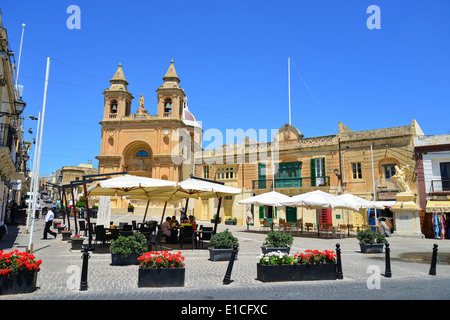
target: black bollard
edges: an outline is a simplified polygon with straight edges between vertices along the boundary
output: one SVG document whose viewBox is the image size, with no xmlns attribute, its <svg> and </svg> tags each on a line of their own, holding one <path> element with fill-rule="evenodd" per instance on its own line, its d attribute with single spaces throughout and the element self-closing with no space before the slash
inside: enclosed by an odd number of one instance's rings
<svg viewBox="0 0 450 320">
<path fill-rule="evenodd" d="M 433 251 L 431 265 L 429 272 L 429 275 L 436 275 L 436 270 L 437 256 L 438 246 L 439 245 L 435 244 L 433 246 Z"/>
<path fill-rule="evenodd" d="M 385 277 L 392 277 L 391 267 L 390 262 L 390 252 L 389 243 L 386 243 L 385 246 Z"/>
<path fill-rule="evenodd" d="M 230 284 L 232 282 L 231 278 L 231 274 L 235 257 L 237 253 L 237 247 L 236 245 L 233 247 L 233 251 L 231 255 L 226 273 L 226 274 L 223 280 L 223 284 L 226 285 Z"/>
<path fill-rule="evenodd" d="M 82 257 L 83 261 L 82 268 L 80 286 L 80 291 L 86 291 L 88 288 L 88 283 L 87 279 L 88 271 L 88 260 L 90 257 L 89 253 L 89 249 L 88 245 L 85 245 L 83 248 L 83 253 Z"/>
<path fill-rule="evenodd" d="M 341 260 L 341 253 L 340 244 L 336 244 L 337 263 L 337 279 L 343 279 L 342 265 Z"/>
</svg>

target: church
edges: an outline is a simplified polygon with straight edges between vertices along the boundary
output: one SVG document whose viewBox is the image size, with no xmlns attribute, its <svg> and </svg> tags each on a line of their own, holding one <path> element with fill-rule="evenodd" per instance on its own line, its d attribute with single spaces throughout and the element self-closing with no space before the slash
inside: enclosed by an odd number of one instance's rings
<svg viewBox="0 0 450 320">
<path fill-rule="evenodd" d="M 139 106 L 136 113 L 132 113 L 132 103 L 134 96 L 128 89 L 128 84 L 121 63 L 110 81 L 110 87 L 103 91 L 104 99 L 104 109 L 103 118 L 101 122 L 101 144 L 100 155 L 96 157 L 99 162 L 99 174 L 123 172 L 127 171 L 129 175 L 134 175 L 174 181 L 181 181 L 188 178 L 193 171 L 190 151 L 201 146 L 202 136 L 201 126 L 192 113 L 188 110 L 188 100 L 185 93 L 179 84 L 180 80 L 176 72 L 173 59 L 166 73 L 162 78 L 163 82 L 161 86 L 156 89 L 157 99 L 156 114 L 152 115 L 148 112 L 143 95 L 139 96 Z M 127 208 L 128 200 L 117 197 L 111 197 L 111 208 L 116 210 Z M 153 206 L 159 206 L 155 202 Z"/>
</svg>

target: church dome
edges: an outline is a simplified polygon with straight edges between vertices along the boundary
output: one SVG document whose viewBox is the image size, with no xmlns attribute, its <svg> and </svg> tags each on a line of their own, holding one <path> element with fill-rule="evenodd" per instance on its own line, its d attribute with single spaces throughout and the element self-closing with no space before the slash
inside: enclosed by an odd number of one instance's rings
<svg viewBox="0 0 450 320">
<path fill-rule="evenodd" d="M 186 125 L 191 126 L 197 127 L 201 128 L 201 126 L 198 122 L 194 115 L 189 111 L 188 106 L 188 101 L 186 97 L 184 97 L 183 106 L 183 121 Z"/>
</svg>

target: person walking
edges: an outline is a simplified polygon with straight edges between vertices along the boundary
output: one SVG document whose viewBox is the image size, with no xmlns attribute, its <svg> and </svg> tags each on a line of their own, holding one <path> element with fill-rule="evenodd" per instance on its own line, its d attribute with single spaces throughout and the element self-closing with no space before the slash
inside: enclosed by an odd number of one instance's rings
<svg viewBox="0 0 450 320">
<path fill-rule="evenodd" d="M 47 239 L 47 233 L 49 233 L 54 236 L 55 240 L 57 236 L 57 233 L 51 230 L 50 229 L 50 228 L 52 225 L 54 217 L 54 213 L 47 207 L 43 207 L 44 211 L 46 211 L 46 215 L 45 218 L 43 238 L 41 239 Z"/>
</svg>

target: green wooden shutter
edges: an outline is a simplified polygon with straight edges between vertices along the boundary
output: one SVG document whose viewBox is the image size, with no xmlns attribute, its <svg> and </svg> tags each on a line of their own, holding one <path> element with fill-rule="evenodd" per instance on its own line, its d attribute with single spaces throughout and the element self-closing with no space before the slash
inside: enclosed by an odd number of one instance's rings
<svg viewBox="0 0 450 320">
<path fill-rule="evenodd" d="M 259 217 L 260 219 L 264 219 L 264 206 L 259 206 Z"/>
<path fill-rule="evenodd" d="M 311 186 L 314 187 L 316 186 L 316 175 L 315 164 L 315 160 L 313 157 L 310 162 L 311 166 L 310 164 L 311 169 L 310 170 L 311 174 L 310 179 L 311 177 Z"/>
<path fill-rule="evenodd" d="M 323 174 L 323 181 L 326 186 L 327 184 L 327 182 L 325 177 L 326 175 L 325 161 L 325 157 L 324 157 L 320 160 L 322 160 Z"/>
</svg>

